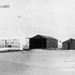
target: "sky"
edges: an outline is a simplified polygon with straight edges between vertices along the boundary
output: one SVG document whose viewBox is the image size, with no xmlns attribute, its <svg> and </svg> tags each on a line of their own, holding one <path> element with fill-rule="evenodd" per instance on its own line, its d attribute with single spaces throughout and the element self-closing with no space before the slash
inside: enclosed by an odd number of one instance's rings
<svg viewBox="0 0 75 75">
<path fill-rule="evenodd" d="M 7 8 L 0 8 L 0 38 L 18 38 L 22 40 L 21 42 L 24 43 L 26 43 L 26 38 L 34 36 L 37 34 L 40 34 L 54 37 L 58 39 L 60 42 L 60 40 L 63 41 L 70 38 L 75 38 L 75 1 L 73 0 L 0 0 L 0 4 L 1 6 L 4 5 L 9 5 L 9 7 Z"/>
</svg>

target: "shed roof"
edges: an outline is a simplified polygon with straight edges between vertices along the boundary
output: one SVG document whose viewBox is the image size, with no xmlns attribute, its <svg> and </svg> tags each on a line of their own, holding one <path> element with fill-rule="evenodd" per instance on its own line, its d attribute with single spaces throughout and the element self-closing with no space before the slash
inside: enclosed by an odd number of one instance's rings
<svg viewBox="0 0 75 75">
<path fill-rule="evenodd" d="M 41 35 L 37 35 L 33 37 L 30 38 L 44 38 L 49 39 L 53 39 L 57 40 L 57 39 L 50 36 Z"/>
<path fill-rule="evenodd" d="M 75 39 L 71 38 L 63 42 L 64 43 L 72 41 L 75 41 Z"/>
</svg>

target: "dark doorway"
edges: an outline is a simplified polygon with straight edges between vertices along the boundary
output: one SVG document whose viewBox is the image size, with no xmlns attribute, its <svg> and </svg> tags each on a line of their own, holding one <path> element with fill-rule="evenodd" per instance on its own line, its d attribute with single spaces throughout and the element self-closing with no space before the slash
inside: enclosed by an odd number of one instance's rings
<svg viewBox="0 0 75 75">
<path fill-rule="evenodd" d="M 30 39 L 30 44 L 29 48 L 32 49 L 41 49 L 42 47 L 42 49 L 46 48 L 46 39 L 41 39 L 43 38 L 39 39 L 41 38 L 37 39 Z"/>
<path fill-rule="evenodd" d="M 68 49 L 70 49 L 70 43 L 68 43 Z"/>
</svg>

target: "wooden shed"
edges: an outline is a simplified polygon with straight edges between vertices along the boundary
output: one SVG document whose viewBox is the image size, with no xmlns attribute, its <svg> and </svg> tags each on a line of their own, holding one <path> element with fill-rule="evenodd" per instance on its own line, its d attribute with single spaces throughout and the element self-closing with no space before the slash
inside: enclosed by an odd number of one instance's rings
<svg viewBox="0 0 75 75">
<path fill-rule="evenodd" d="M 58 48 L 58 40 L 52 37 L 48 36 L 41 35 L 37 35 L 31 38 L 29 38 L 29 49 L 47 49 L 54 48 Z"/>
<path fill-rule="evenodd" d="M 69 38 L 71 39 L 67 39 L 69 40 L 63 42 L 62 44 L 62 48 L 65 50 L 75 49 L 75 39 Z"/>
</svg>

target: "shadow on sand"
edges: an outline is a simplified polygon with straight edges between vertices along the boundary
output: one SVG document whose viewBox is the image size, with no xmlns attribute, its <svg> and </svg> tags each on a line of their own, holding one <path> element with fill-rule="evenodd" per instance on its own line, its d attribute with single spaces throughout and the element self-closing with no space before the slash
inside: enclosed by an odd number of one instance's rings
<svg viewBox="0 0 75 75">
<path fill-rule="evenodd" d="M 30 51 L 30 49 L 27 49 L 23 50 L 6 50 L 0 51 L 0 53 L 4 53 L 13 52 L 17 52 L 26 51 Z"/>
</svg>

